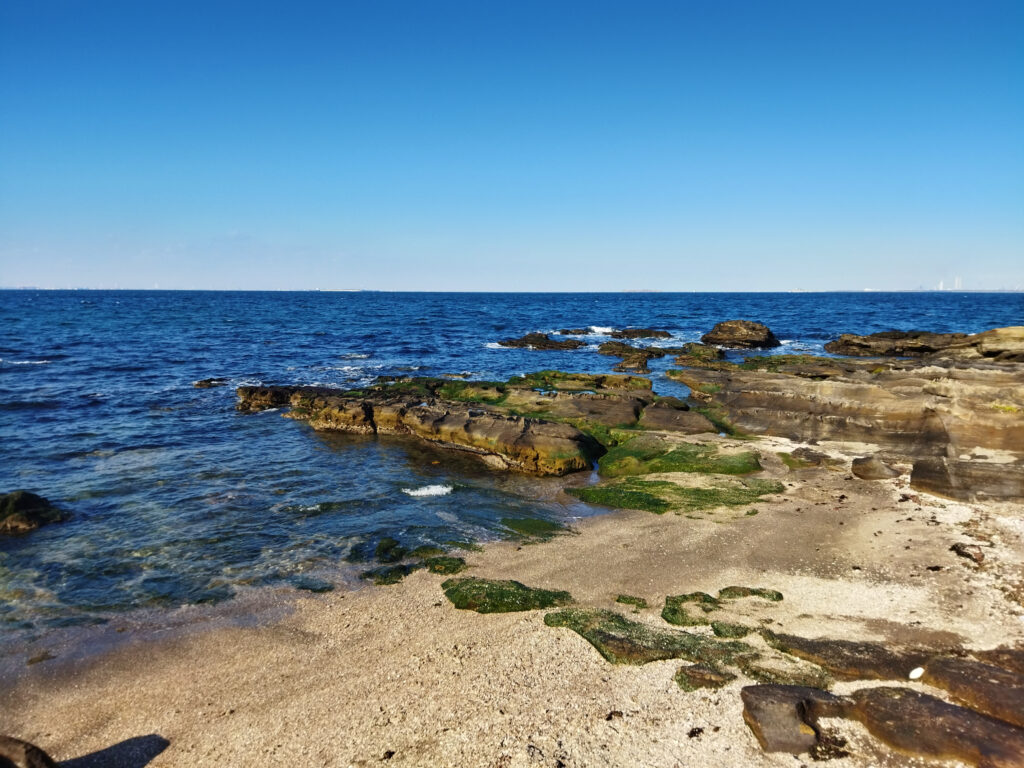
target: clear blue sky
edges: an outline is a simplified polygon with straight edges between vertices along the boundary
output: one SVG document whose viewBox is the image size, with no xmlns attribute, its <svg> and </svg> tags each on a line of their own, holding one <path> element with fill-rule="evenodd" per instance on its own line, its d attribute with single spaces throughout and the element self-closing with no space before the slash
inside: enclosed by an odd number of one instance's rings
<svg viewBox="0 0 1024 768">
<path fill-rule="evenodd" d="M 0 285 L 171 288 L 368 288 L 442 290 L 751 290 L 951 287 L 957 275 L 965 288 L 1024 287 L 1024 2 L 874 0 L 611 2 L 447 0 L 346 2 L 3 0 L 0 4 Z"/>
</svg>

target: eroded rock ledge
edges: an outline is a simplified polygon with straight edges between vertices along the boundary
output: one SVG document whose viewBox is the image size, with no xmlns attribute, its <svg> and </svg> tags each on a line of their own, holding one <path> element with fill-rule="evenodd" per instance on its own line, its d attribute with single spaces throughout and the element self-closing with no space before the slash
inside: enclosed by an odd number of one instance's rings
<svg viewBox="0 0 1024 768">
<path fill-rule="evenodd" d="M 611 429 L 656 429 L 688 434 L 717 431 L 712 423 L 680 401 L 653 395 L 650 379 L 629 376 L 565 374 L 547 371 L 502 382 L 479 382 L 421 378 L 387 381 L 359 390 L 290 386 L 239 387 L 237 407 L 241 411 L 257 411 L 275 407 L 291 407 L 288 416 L 305 421 L 315 430 L 367 434 L 393 434 L 414 436 L 443 446 L 476 454 L 492 467 L 548 475 L 562 475 L 590 468 L 614 441 Z"/>
</svg>

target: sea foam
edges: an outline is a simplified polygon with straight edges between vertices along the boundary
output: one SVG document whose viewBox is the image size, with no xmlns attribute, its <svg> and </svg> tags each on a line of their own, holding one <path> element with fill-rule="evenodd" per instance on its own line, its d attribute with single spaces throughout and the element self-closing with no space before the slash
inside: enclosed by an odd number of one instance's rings
<svg viewBox="0 0 1024 768">
<path fill-rule="evenodd" d="M 441 496 L 446 495 L 452 492 L 454 486 L 437 484 L 433 484 L 413 489 L 403 487 L 402 492 L 413 497 Z"/>
</svg>

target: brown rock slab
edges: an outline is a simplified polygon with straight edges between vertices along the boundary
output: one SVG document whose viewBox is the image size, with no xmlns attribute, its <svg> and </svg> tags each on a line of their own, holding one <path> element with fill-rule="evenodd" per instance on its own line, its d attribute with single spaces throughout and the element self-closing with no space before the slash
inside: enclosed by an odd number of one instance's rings
<svg viewBox="0 0 1024 768">
<path fill-rule="evenodd" d="M 970 560 L 979 565 L 983 563 L 985 558 L 983 551 L 979 545 L 957 542 L 950 547 L 950 551 L 963 558 Z"/>
<path fill-rule="evenodd" d="M 721 687 L 736 679 L 736 675 L 705 664 L 696 664 L 681 666 L 673 678 L 683 691 L 692 691 L 703 688 L 716 689 Z"/>
<path fill-rule="evenodd" d="M 818 718 L 836 716 L 843 711 L 844 703 L 841 698 L 819 689 L 809 687 L 767 684 L 744 687 L 741 691 L 744 720 L 765 752 L 785 752 L 796 755 L 808 752 L 819 742 L 819 731 L 816 725 Z"/>
<path fill-rule="evenodd" d="M 987 360 L 1000 363 L 1024 362 L 1024 325 L 993 329 L 959 339 L 937 351 L 932 357 L 960 360 Z"/>
<path fill-rule="evenodd" d="M 1022 768 L 1024 764 L 1024 730 L 999 720 L 910 689 L 891 687 L 861 689 L 852 694 L 852 705 L 847 708 L 846 716 L 861 722 L 873 736 L 886 744 L 910 755 L 939 760 L 958 760 L 982 768 Z"/>
<path fill-rule="evenodd" d="M 0 736 L 0 768 L 58 768 L 57 763 L 44 751 L 31 743 L 8 736 Z"/>
<path fill-rule="evenodd" d="M 717 323 L 712 330 L 701 338 L 701 343 L 734 348 L 770 348 L 780 346 L 780 342 L 768 327 L 761 323 L 747 320 L 731 320 Z"/>
<path fill-rule="evenodd" d="M 864 457 L 854 459 L 852 463 L 852 472 L 856 477 L 866 480 L 877 480 L 890 479 L 900 476 L 899 472 L 876 457 Z"/>
<path fill-rule="evenodd" d="M 972 652 L 973 656 L 984 662 L 1016 673 L 1024 676 L 1024 648 L 998 647 L 990 650 Z"/>
<path fill-rule="evenodd" d="M 671 334 L 667 331 L 647 328 L 628 328 L 614 331 L 610 334 L 612 338 L 617 339 L 659 338 L 670 338 Z"/>
<path fill-rule="evenodd" d="M 928 662 L 924 667 L 923 682 L 947 691 L 957 700 L 975 710 L 992 716 L 1018 726 L 1024 726 L 1024 677 L 1011 671 L 970 659 L 947 657 L 939 657 Z"/>
<path fill-rule="evenodd" d="M 957 500 L 972 501 L 983 499 L 1018 499 L 1024 497 L 1024 462 L 1009 464 L 970 460 L 960 460 L 941 457 L 920 458 L 914 462 L 911 477 L 911 488 Z"/>
<path fill-rule="evenodd" d="M 944 334 L 921 331 L 902 331 L 894 330 L 867 335 L 843 334 L 836 340 L 827 343 L 824 348 L 828 353 L 851 356 L 869 356 L 922 357 L 936 352 L 947 347 L 952 343 L 967 338 L 965 333 Z"/>
<path fill-rule="evenodd" d="M 922 649 L 913 650 L 892 648 L 876 643 L 820 638 L 804 638 L 792 635 L 778 634 L 765 631 L 763 635 L 768 644 L 783 652 L 819 665 L 840 680 L 905 680 L 911 670 L 924 664 L 935 653 Z"/>
</svg>

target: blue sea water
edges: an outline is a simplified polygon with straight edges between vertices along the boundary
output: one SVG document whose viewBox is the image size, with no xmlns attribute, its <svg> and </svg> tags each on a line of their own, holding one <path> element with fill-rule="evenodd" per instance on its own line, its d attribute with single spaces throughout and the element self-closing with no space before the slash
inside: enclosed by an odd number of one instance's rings
<svg viewBox="0 0 1024 768">
<path fill-rule="evenodd" d="M 595 353 L 611 328 L 657 326 L 673 333 L 661 346 L 696 340 L 721 319 L 744 318 L 765 321 L 785 344 L 778 352 L 821 353 L 823 344 L 843 332 L 866 333 L 895 328 L 977 332 L 993 327 L 1024 324 L 1024 295 L 1007 293 L 707 294 L 470 294 L 61 291 L 0 291 L 0 492 L 23 488 L 45 495 L 71 513 L 69 519 L 23 537 L 0 539 L 0 638 L 33 637 L 51 628 L 102 622 L 126 610 L 220 601 L 247 587 L 289 583 L 300 587 L 349 582 L 349 561 L 371 553 L 379 538 L 390 535 L 411 546 L 509 535 L 501 519 L 532 516 L 562 521 L 596 511 L 557 493 L 561 483 L 489 471 L 473 459 L 406 440 L 319 434 L 274 412 L 241 415 L 234 410 L 234 386 L 257 383 L 296 383 L 357 387 L 381 375 L 469 374 L 493 380 L 544 368 L 606 373 L 618 360 Z M 499 348 L 499 339 L 562 328 L 591 327 L 584 350 L 551 352 Z M 652 363 L 656 392 L 685 394 L 662 374 L 671 358 Z M 194 380 L 227 377 L 227 387 L 196 390 Z M 442 496 L 409 494 L 432 484 L 452 488 Z"/>
</svg>

